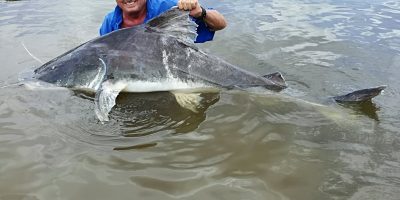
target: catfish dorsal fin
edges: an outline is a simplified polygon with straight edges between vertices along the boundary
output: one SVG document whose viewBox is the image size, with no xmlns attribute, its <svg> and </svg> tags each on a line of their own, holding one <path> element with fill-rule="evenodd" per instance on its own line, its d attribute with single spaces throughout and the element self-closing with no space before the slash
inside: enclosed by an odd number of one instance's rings
<svg viewBox="0 0 400 200">
<path fill-rule="evenodd" d="M 154 31 L 171 35 L 188 42 L 193 43 L 197 36 L 196 30 L 198 25 L 192 21 L 189 16 L 189 12 L 180 10 L 175 5 L 174 7 L 155 18 L 149 21 L 145 26 L 147 30 Z"/>
</svg>

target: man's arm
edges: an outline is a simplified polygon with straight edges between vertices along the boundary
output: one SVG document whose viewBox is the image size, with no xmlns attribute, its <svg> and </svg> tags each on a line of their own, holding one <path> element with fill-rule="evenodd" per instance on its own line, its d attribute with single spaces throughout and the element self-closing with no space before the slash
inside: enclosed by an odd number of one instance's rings
<svg viewBox="0 0 400 200">
<path fill-rule="evenodd" d="M 225 28 L 227 24 L 222 14 L 215 10 L 206 10 L 206 15 L 203 19 L 205 23 L 206 23 L 208 28 L 215 31 L 220 30 Z M 197 18 L 202 17 L 203 13 L 203 11 L 198 0 L 179 0 L 178 5 L 179 9 L 183 10 L 187 10 L 190 11 L 190 16 Z"/>
</svg>

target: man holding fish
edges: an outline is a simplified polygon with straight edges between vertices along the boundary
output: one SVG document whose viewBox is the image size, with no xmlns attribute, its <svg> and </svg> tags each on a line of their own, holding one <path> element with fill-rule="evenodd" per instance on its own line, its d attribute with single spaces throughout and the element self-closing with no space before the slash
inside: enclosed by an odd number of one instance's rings
<svg viewBox="0 0 400 200">
<path fill-rule="evenodd" d="M 199 4 L 198 0 L 116 0 L 117 4 L 116 8 L 111 12 L 106 15 L 100 29 L 100 35 L 103 35 L 119 29 L 131 27 L 145 23 L 155 17 L 156 17 L 174 6 L 178 6 L 180 10 L 190 11 L 189 15 L 191 16 L 198 26 L 197 31 L 198 36 L 194 42 L 202 43 L 213 39 L 215 31 L 220 30 L 226 27 L 226 22 L 223 16 L 218 11 L 210 9 L 206 9 Z"/>
</svg>

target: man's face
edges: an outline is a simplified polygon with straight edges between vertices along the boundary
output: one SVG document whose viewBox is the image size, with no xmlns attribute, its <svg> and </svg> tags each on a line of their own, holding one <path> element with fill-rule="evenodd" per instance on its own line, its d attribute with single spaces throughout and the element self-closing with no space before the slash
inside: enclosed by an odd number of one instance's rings
<svg viewBox="0 0 400 200">
<path fill-rule="evenodd" d="M 122 10 L 123 12 L 128 13 L 136 13 L 142 11 L 145 7 L 146 9 L 146 0 L 116 0 L 116 1 L 118 5 Z"/>
</svg>

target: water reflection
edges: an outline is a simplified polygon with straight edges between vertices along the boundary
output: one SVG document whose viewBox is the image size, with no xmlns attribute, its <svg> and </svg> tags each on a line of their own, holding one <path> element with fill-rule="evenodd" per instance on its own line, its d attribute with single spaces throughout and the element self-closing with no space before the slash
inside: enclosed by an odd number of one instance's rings
<svg viewBox="0 0 400 200">
<path fill-rule="evenodd" d="M 198 95 L 201 99 L 196 107 L 196 112 L 184 107 L 178 103 L 174 94 L 169 92 L 155 92 L 151 93 L 124 93 L 118 96 L 116 106 L 111 113 L 111 118 L 121 123 L 124 137 L 136 137 L 145 135 L 168 129 L 173 133 L 186 133 L 195 130 L 201 122 L 205 120 L 207 108 L 215 103 L 219 100 L 219 93 L 208 93 L 188 94 L 190 98 L 193 95 Z"/>
<path fill-rule="evenodd" d="M 160 92 L 154 92 L 150 93 L 122 93 L 117 97 L 116 104 L 110 113 L 110 121 L 102 124 L 91 118 L 82 121 L 83 116 L 70 120 L 73 125 L 69 128 L 77 129 L 72 127 L 74 126 L 78 127 L 92 137 L 87 137 L 88 143 L 93 143 L 93 139 L 98 137 L 99 141 L 111 140 L 119 140 L 120 142 L 113 143 L 115 150 L 123 150 L 136 149 L 156 146 L 155 138 L 165 135 L 187 133 L 195 130 L 206 118 L 206 112 L 208 108 L 219 100 L 219 93 L 182 93 Z M 182 105 L 177 99 L 176 95 L 187 96 L 189 100 L 194 97 L 198 98 L 198 102 L 190 102 L 190 105 Z M 93 94 L 85 93 L 81 91 L 74 91 L 75 95 L 88 100 L 93 101 Z M 132 144 L 125 142 L 134 141 Z"/>
<path fill-rule="evenodd" d="M 374 102 L 370 101 L 364 101 L 366 102 L 352 103 L 345 103 L 339 104 L 344 107 L 349 108 L 362 115 L 368 116 L 368 117 L 377 121 L 379 121 L 379 117 L 377 113 L 380 109 Z"/>
</svg>

